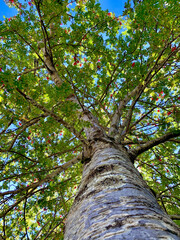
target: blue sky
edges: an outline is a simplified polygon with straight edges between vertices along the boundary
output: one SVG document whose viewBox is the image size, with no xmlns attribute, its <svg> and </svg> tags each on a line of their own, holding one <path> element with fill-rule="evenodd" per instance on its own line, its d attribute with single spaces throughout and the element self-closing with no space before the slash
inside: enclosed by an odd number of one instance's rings
<svg viewBox="0 0 180 240">
<path fill-rule="evenodd" d="M 106 10 L 107 9 L 111 12 L 115 12 L 116 16 L 121 15 L 124 7 L 124 4 L 126 0 L 99 0 L 102 7 L 102 9 Z M 4 0 L 0 0 L 0 19 L 1 21 L 4 20 L 3 17 L 4 16 L 8 18 L 13 16 L 16 15 L 16 10 L 14 8 L 10 8 L 5 4 Z"/>
<path fill-rule="evenodd" d="M 101 5 L 102 9 L 106 10 L 107 8 L 110 12 L 114 12 L 116 15 L 117 16 L 121 14 L 122 14 L 122 13 L 124 9 L 124 3 L 128 0 L 99 0 L 99 1 Z"/>
<path fill-rule="evenodd" d="M 5 4 L 4 0 L 0 0 L 0 19 L 1 21 L 4 20 L 3 16 L 7 17 L 8 18 L 14 16 L 17 12 L 14 8 L 10 8 Z"/>
</svg>

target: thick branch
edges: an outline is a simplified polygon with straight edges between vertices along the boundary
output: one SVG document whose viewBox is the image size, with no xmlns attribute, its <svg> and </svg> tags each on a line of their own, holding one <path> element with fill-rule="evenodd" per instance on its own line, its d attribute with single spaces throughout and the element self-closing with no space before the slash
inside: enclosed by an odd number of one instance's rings
<svg viewBox="0 0 180 240">
<path fill-rule="evenodd" d="M 175 131 L 177 132 L 171 132 L 164 135 L 154 140 L 149 141 L 144 144 L 141 144 L 143 145 L 137 147 L 137 148 L 130 150 L 129 149 L 129 154 L 132 160 L 134 160 L 137 156 L 146 151 L 154 147 L 155 146 L 156 146 L 167 141 L 172 138 L 180 136 L 180 130 Z"/>
<path fill-rule="evenodd" d="M 120 141 L 123 130 L 126 128 L 126 130 L 124 134 L 123 135 L 127 132 L 130 124 L 133 112 L 135 105 L 138 100 L 140 96 L 141 93 L 141 91 L 132 103 L 132 105 L 131 105 L 129 110 L 128 111 L 124 120 L 118 131 L 118 135 L 117 136 L 116 141 Z"/>
<path fill-rule="evenodd" d="M 173 220 L 180 220 L 180 215 L 169 215 L 169 217 Z"/>
<path fill-rule="evenodd" d="M 120 102 L 115 114 L 114 115 L 112 119 L 112 121 L 111 126 L 109 131 L 109 135 L 112 136 L 116 134 L 118 129 L 118 126 L 122 112 L 122 110 L 133 96 L 134 96 L 139 92 L 142 87 L 142 84 L 141 84 L 137 86 L 133 89 L 133 91 L 126 95 L 124 99 L 121 101 Z"/>
</svg>

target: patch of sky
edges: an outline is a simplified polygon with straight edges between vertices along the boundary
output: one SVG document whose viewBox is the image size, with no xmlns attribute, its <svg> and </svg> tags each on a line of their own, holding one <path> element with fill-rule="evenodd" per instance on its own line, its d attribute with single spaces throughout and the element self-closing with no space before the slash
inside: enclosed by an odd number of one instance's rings
<svg viewBox="0 0 180 240">
<path fill-rule="evenodd" d="M 119 16 L 120 14 L 121 16 L 124 10 L 124 6 L 125 2 L 128 2 L 125 0 L 118 1 L 106 0 L 99 0 L 99 2 L 103 10 L 107 10 L 111 12 L 113 12 L 117 15 Z"/>
<path fill-rule="evenodd" d="M 0 21 L 3 21 L 5 16 L 5 18 L 9 18 L 13 16 L 17 15 L 18 12 L 17 11 L 14 7 L 12 8 L 8 7 L 8 5 L 2 0 L 0 0 Z"/>
</svg>

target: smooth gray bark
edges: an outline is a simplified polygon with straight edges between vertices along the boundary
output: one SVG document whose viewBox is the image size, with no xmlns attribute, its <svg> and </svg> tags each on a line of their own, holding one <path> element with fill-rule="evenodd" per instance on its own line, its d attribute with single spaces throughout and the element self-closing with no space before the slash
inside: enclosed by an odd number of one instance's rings
<svg viewBox="0 0 180 240">
<path fill-rule="evenodd" d="M 123 147 L 118 148 L 109 143 L 103 143 L 98 141 L 92 145 L 92 157 L 90 162 L 85 165 L 81 183 L 79 187 L 78 192 L 73 205 L 70 211 L 66 221 L 65 235 L 64 240 L 88 240 L 92 239 L 103 240 L 154 240 L 158 239 L 169 240 L 176 240 L 180 239 L 180 233 L 179 229 L 175 224 L 161 208 L 158 204 L 155 197 L 139 173 L 132 164 L 126 151 Z"/>
</svg>

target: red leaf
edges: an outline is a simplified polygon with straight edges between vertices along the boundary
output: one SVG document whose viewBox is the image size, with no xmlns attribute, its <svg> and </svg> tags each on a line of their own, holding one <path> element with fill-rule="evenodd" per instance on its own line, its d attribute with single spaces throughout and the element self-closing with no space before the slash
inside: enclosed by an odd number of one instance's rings
<svg viewBox="0 0 180 240">
<path fill-rule="evenodd" d="M 172 48 L 171 49 L 172 52 L 176 50 L 176 46 Z"/>
<path fill-rule="evenodd" d="M 133 62 L 132 65 L 133 68 L 135 66 L 135 62 Z"/>
</svg>

